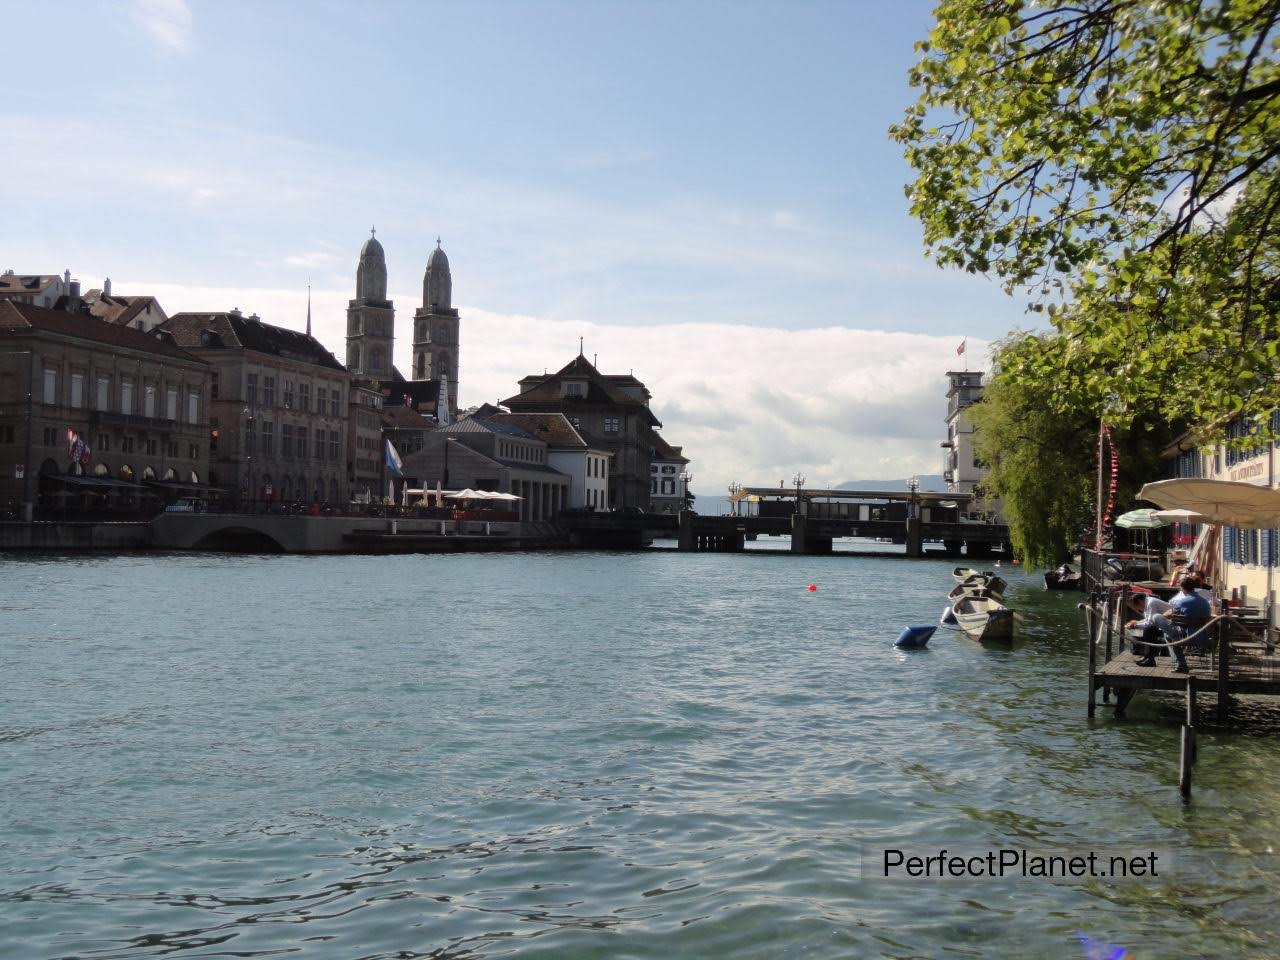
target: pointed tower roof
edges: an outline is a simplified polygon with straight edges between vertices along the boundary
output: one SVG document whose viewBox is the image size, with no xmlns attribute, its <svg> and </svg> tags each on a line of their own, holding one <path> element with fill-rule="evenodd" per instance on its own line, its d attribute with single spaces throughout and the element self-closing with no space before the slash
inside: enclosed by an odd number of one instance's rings
<svg viewBox="0 0 1280 960">
<path fill-rule="evenodd" d="M 437 236 L 437 247 L 430 253 L 427 265 L 427 270 L 431 272 L 439 271 L 448 273 L 450 270 L 449 261 L 441 245 L 441 238 Z"/>
</svg>

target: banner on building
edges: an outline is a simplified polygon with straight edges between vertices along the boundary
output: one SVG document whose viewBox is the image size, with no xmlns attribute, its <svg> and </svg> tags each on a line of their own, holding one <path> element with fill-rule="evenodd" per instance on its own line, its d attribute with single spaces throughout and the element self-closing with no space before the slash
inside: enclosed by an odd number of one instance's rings
<svg viewBox="0 0 1280 960">
<path fill-rule="evenodd" d="M 67 456 L 69 463 L 87 465 L 91 458 L 91 449 L 80 437 L 75 430 L 67 429 Z"/>
</svg>

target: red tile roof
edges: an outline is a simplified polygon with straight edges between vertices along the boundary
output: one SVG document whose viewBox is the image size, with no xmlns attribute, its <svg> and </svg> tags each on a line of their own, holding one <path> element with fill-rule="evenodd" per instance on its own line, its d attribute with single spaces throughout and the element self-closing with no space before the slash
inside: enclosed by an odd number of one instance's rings
<svg viewBox="0 0 1280 960">
<path fill-rule="evenodd" d="M 105 322 L 97 318 L 38 307 L 17 300 L 0 300 L 0 330 L 11 332 L 42 331 L 116 347 L 137 350 L 171 357 L 203 366 L 205 362 L 171 342 L 129 327 Z"/>
</svg>

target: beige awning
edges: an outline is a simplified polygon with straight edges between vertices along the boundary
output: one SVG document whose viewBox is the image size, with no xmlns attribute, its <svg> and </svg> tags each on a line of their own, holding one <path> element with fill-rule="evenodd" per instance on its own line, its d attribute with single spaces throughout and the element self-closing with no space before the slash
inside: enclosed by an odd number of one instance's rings
<svg viewBox="0 0 1280 960">
<path fill-rule="evenodd" d="M 1201 516 L 1205 522 L 1220 524 L 1241 528 L 1267 528 L 1280 527 L 1280 490 L 1245 483 L 1191 478 L 1181 478 L 1148 483 L 1140 490 L 1139 497 L 1162 508 L 1190 510 Z"/>
</svg>

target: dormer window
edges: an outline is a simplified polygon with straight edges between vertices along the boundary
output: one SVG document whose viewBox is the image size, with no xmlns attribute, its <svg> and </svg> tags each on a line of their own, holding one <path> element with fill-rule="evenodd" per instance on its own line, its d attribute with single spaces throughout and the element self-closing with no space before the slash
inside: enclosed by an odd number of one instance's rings
<svg viewBox="0 0 1280 960">
<path fill-rule="evenodd" d="M 580 399 L 586 396 L 586 384 L 580 381 L 566 381 L 563 385 L 563 397 Z"/>
</svg>

